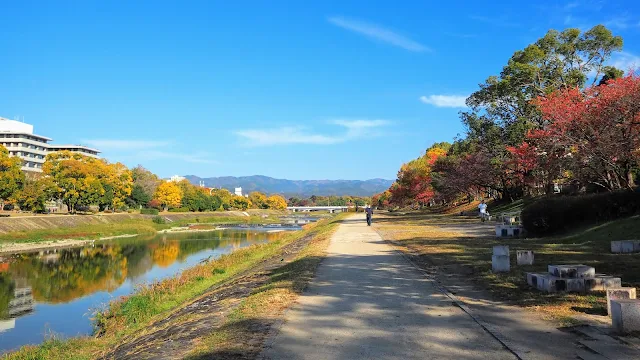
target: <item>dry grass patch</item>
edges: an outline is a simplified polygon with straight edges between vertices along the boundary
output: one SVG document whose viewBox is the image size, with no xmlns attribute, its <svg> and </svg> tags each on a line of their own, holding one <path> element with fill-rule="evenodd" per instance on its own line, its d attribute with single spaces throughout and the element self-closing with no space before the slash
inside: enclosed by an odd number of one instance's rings
<svg viewBox="0 0 640 360">
<path fill-rule="evenodd" d="M 376 223 L 376 228 L 386 240 L 391 240 L 401 250 L 413 256 L 417 263 L 426 268 L 437 268 L 440 273 L 456 274 L 486 288 L 497 299 L 529 308 L 542 313 L 546 317 L 559 320 L 564 324 L 572 324 L 588 315 L 606 316 L 606 297 L 604 292 L 595 292 L 588 294 L 546 294 L 530 288 L 526 282 L 525 272 L 546 272 L 547 264 L 582 264 L 594 266 L 597 272 L 622 277 L 623 286 L 640 287 L 640 254 L 610 254 L 610 240 L 640 238 L 640 217 L 633 217 L 581 229 L 573 233 L 555 237 L 522 239 L 518 238 L 470 238 L 454 231 L 436 230 L 440 226 L 460 224 L 458 217 L 445 217 L 426 214 L 409 214 L 405 216 L 386 217 L 384 221 Z M 505 274 L 493 274 L 490 269 L 493 245 L 509 245 L 512 252 L 512 272 Z M 534 250 L 536 259 L 535 266 L 515 266 L 515 250 Z M 420 217 L 428 218 L 421 221 Z"/>
</svg>

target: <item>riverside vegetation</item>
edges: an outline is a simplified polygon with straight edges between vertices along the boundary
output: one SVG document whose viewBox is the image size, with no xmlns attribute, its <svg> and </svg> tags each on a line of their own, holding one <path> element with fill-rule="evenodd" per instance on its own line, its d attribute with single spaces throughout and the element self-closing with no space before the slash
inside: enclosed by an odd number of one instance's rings
<svg viewBox="0 0 640 360">
<path fill-rule="evenodd" d="M 172 314 L 179 313 L 189 305 L 226 286 L 235 287 L 234 279 L 251 273 L 252 269 L 260 268 L 260 264 L 272 263 L 273 271 L 266 272 L 266 280 L 255 289 L 236 301 L 235 305 L 228 308 L 222 319 L 218 330 L 212 328 L 193 342 L 198 345 L 193 349 L 191 345 L 184 355 L 196 357 L 222 351 L 244 352 L 255 354 L 261 345 L 261 341 L 256 342 L 253 338 L 263 339 L 266 334 L 263 330 L 257 333 L 248 320 L 258 318 L 273 322 L 304 288 L 321 259 L 331 234 L 344 215 L 306 225 L 304 230 L 286 235 L 275 241 L 238 250 L 232 253 L 185 270 L 178 276 L 140 287 L 133 295 L 115 300 L 109 304 L 108 308 L 95 314 L 95 336 L 66 339 L 57 338 L 54 334 L 40 346 L 27 346 L 13 353 L 5 355 L 5 359 L 91 359 L 108 355 L 118 348 L 134 342 L 137 338 L 153 333 L 157 326 L 178 326 L 201 315 L 190 313 L 182 317 L 172 318 Z M 171 324 L 163 324 L 167 319 L 171 319 Z"/>
</svg>

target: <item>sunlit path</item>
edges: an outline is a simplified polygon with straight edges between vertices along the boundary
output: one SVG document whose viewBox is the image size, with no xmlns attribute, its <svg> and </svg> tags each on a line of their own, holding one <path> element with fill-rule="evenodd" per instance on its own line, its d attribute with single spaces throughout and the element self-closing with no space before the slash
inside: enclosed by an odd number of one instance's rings
<svg viewBox="0 0 640 360">
<path fill-rule="evenodd" d="M 285 321 L 278 334 L 262 356 L 268 359 L 464 359 L 514 359 L 513 355 L 502 347 L 492 336 L 485 332 L 466 314 L 435 288 L 433 284 L 381 239 L 365 222 L 362 215 L 355 215 L 344 222 L 333 236 L 326 260 L 320 265 L 316 277 L 298 303 L 287 313 Z"/>
</svg>

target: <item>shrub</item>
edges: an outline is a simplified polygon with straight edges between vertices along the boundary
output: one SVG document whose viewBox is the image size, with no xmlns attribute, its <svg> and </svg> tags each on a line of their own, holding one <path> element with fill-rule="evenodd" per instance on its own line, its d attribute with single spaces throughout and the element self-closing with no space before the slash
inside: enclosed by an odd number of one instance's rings
<svg viewBox="0 0 640 360">
<path fill-rule="evenodd" d="M 191 210 L 187 207 L 181 207 L 179 208 L 174 208 L 167 210 L 170 212 L 188 212 Z"/>
<path fill-rule="evenodd" d="M 140 210 L 140 214 L 147 215 L 158 215 L 159 213 L 160 212 L 156 209 L 150 208 L 144 208 Z"/>
<path fill-rule="evenodd" d="M 640 212 L 640 193 L 624 191 L 576 196 L 560 196 L 543 198 L 524 208 L 521 215 L 524 228 L 533 235 L 546 235 L 570 229 L 580 225 L 602 222 L 633 215 Z"/>
<path fill-rule="evenodd" d="M 152 219 L 153 223 L 160 224 L 165 224 L 166 222 L 165 218 L 160 216 L 156 216 Z"/>
</svg>

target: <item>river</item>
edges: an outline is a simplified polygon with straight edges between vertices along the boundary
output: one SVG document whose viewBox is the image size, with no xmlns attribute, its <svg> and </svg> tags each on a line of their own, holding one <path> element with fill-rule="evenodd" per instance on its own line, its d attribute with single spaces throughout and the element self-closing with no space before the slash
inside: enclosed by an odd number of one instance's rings
<svg viewBox="0 0 640 360">
<path fill-rule="evenodd" d="M 96 242 L 93 246 L 2 256 L 0 263 L 0 352 L 14 350 L 24 345 L 41 343 L 46 337 L 53 334 L 64 337 L 92 334 L 92 319 L 95 309 L 103 308 L 112 299 L 132 293 L 138 285 L 170 277 L 209 258 L 215 258 L 246 246 L 276 240 L 285 234 L 284 230 L 300 229 L 294 225 L 284 225 L 280 227 L 255 227 L 210 231 L 161 234 L 152 236 Z"/>
</svg>

